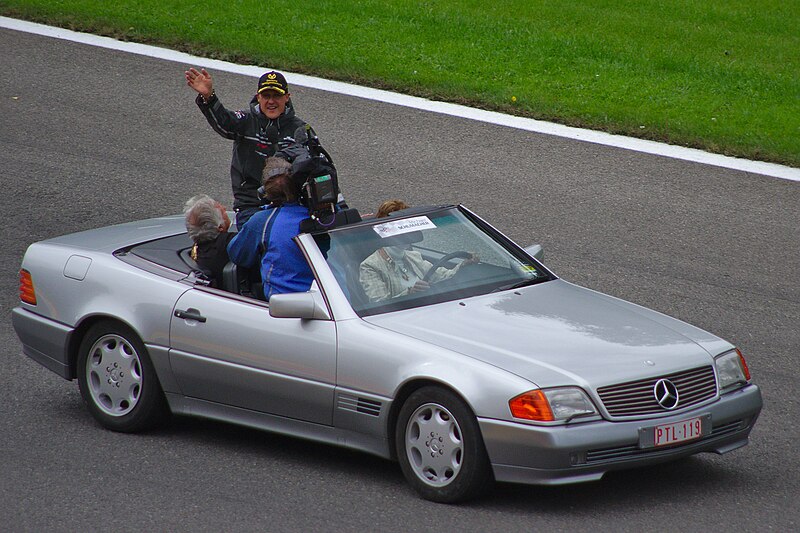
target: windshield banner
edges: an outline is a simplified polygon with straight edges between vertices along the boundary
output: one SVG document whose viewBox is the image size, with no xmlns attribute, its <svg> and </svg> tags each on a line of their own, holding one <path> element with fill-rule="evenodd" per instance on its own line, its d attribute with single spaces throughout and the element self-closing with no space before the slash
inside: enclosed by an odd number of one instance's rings
<svg viewBox="0 0 800 533">
<path fill-rule="evenodd" d="M 388 222 L 372 227 L 381 238 L 384 238 L 416 231 L 436 228 L 435 224 L 426 216 L 419 216 L 411 218 L 395 221 Z"/>
</svg>

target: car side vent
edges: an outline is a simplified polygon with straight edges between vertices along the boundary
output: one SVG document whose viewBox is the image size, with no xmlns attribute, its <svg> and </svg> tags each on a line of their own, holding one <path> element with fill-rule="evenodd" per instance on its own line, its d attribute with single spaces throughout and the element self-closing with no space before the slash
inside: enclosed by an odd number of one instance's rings
<svg viewBox="0 0 800 533">
<path fill-rule="evenodd" d="M 381 411 L 382 403 L 374 400 L 346 395 L 339 395 L 338 404 L 339 409 L 375 416 L 379 416 Z"/>
</svg>

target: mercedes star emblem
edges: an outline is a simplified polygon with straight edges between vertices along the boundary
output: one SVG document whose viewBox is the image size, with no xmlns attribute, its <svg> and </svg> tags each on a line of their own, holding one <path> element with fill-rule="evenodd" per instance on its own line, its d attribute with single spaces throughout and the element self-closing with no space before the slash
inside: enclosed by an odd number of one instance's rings
<svg viewBox="0 0 800 533">
<path fill-rule="evenodd" d="M 653 390 L 655 399 L 664 409 L 671 410 L 676 408 L 678 404 L 679 398 L 677 387 L 669 379 L 661 379 L 656 382 Z"/>
</svg>

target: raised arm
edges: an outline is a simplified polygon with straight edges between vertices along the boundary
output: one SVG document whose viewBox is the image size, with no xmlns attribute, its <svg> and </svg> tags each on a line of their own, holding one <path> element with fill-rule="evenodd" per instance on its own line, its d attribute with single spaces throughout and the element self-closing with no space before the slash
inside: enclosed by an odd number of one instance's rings
<svg viewBox="0 0 800 533">
<path fill-rule="evenodd" d="M 232 112 L 226 109 L 214 92 L 212 76 L 204 69 L 191 68 L 185 72 L 186 84 L 198 93 L 196 103 L 212 128 L 224 138 L 234 140 L 243 135 L 247 135 L 249 120 L 249 112 L 245 110 Z"/>
<path fill-rule="evenodd" d="M 199 71 L 193 67 L 184 72 L 187 83 L 187 85 L 200 94 L 207 103 L 213 93 L 213 80 L 211 75 L 203 68 Z"/>
</svg>

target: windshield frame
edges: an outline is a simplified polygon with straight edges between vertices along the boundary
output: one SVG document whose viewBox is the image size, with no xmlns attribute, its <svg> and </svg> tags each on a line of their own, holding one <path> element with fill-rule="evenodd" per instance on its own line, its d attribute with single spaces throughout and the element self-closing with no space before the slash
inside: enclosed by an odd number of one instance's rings
<svg viewBox="0 0 800 533">
<path fill-rule="evenodd" d="M 507 280 L 504 284 L 491 283 L 481 284 L 452 289 L 448 291 L 434 291 L 412 297 L 391 298 L 381 302 L 370 302 L 360 306 L 357 298 L 350 298 L 347 277 L 358 273 L 345 272 L 346 266 L 328 258 L 330 243 L 337 239 L 337 234 L 377 226 L 388 222 L 423 216 L 435 219 L 457 211 L 491 242 L 521 263 L 530 265 L 538 272 L 538 278 L 529 278 L 530 284 L 540 283 L 557 279 L 555 275 L 540 262 L 529 254 L 521 247 L 490 224 L 461 204 L 453 205 L 428 206 L 411 208 L 393 213 L 387 218 L 369 218 L 356 223 L 327 230 L 311 232 L 311 236 L 350 306 L 359 317 L 363 317 L 422 307 L 450 301 L 456 301 L 491 293 L 510 285 Z M 360 257 L 360 262 L 364 261 L 365 257 Z M 338 275 L 335 270 L 340 270 Z"/>
</svg>

